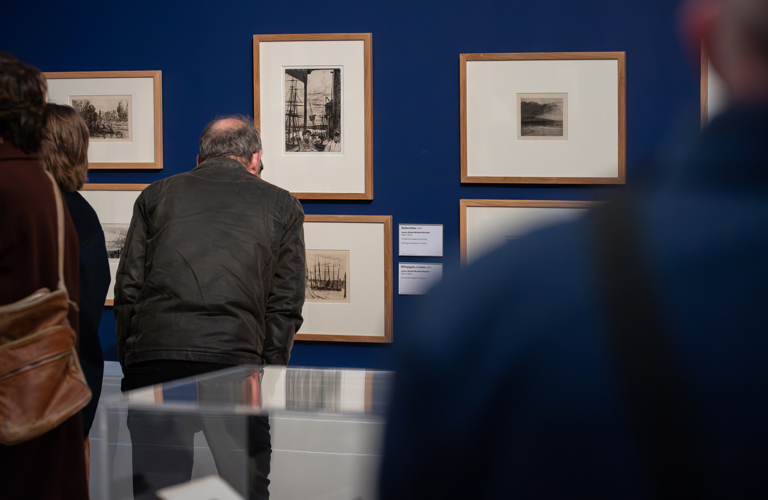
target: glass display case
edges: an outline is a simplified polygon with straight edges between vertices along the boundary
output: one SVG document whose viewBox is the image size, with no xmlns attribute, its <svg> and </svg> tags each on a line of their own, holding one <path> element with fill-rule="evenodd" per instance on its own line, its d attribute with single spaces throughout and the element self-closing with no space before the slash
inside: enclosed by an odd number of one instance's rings
<svg viewBox="0 0 768 500">
<path fill-rule="evenodd" d="M 271 499 L 312 499 L 366 500 L 375 498 L 384 426 L 384 413 L 393 376 L 391 372 L 350 369 L 322 369 L 246 366 L 238 367 L 144 388 L 110 397 L 102 401 L 92 433 L 91 494 L 94 499 L 128 499 L 263 498 L 267 488 Z"/>
</svg>

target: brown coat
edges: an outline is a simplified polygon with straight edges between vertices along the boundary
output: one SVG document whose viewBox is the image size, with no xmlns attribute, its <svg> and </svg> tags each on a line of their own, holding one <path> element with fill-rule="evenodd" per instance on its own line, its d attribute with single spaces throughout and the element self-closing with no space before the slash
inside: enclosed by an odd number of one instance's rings
<svg viewBox="0 0 768 500">
<path fill-rule="evenodd" d="M 56 207 L 51 183 L 36 155 L 27 155 L 7 142 L 0 145 L 0 304 L 9 304 L 24 298 L 41 288 L 56 289 L 58 280 Z M 2 497 L 17 499 L 88 499 L 85 469 L 81 417 L 79 412 L 57 428 L 28 442 L 14 446 L 0 446 L 0 469 L 2 473 Z M 65 242 L 65 281 L 71 300 L 77 302 L 79 297 L 78 268 L 79 243 L 76 231 L 64 204 L 66 229 Z M 78 313 L 70 307 L 69 320 L 76 333 L 79 329 Z"/>
</svg>

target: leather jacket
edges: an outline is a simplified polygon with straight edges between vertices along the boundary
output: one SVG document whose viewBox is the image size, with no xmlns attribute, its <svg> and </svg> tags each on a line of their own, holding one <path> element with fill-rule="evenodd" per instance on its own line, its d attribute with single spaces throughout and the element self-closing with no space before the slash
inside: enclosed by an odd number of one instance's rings
<svg viewBox="0 0 768 500">
<path fill-rule="evenodd" d="M 114 310 L 117 326 L 118 355 L 122 367 L 148 360 L 182 360 L 236 365 L 246 363 L 287 364 L 295 335 L 301 325 L 306 273 L 303 229 L 304 213 L 298 200 L 286 191 L 268 183 L 247 171 L 238 161 L 227 158 L 211 158 L 190 171 L 155 182 L 145 189 L 137 199 L 116 275 Z"/>
</svg>

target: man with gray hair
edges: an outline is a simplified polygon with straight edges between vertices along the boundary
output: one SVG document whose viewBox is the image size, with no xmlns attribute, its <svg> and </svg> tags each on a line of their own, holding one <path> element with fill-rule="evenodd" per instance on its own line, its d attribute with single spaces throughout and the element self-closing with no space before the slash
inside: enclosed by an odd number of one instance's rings
<svg viewBox="0 0 768 500">
<path fill-rule="evenodd" d="M 202 133 L 196 169 L 152 183 L 138 197 L 117 272 L 114 305 L 119 360 L 124 372 L 123 391 L 242 364 L 287 365 L 295 334 L 301 325 L 305 288 L 304 214 L 300 202 L 288 192 L 261 179 L 261 141 L 252 121 L 242 116 L 229 116 L 209 122 Z M 174 425 L 174 432 L 168 432 L 167 422 L 154 422 L 145 414 L 128 416 L 133 444 L 135 497 L 154 498 L 154 490 L 190 479 L 192 467 L 192 442 L 190 436 L 201 427 L 186 423 Z M 252 485 L 251 497 L 267 497 L 268 453 L 258 469 L 263 472 L 261 484 Z M 269 447 L 269 427 L 262 425 L 259 430 L 265 447 Z M 157 473 L 175 463 L 173 472 Z"/>
</svg>

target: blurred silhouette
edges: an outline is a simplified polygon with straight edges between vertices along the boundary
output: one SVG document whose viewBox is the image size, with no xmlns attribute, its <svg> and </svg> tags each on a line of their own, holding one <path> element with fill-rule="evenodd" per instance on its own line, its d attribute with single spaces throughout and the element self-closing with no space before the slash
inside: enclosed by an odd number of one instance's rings
<svg viewBox="0 0 768 500">
<path fill-rule="evenodd" d="M 436 289 L 397 346 L 397 376 L 386 441 L 380 489 L 382 500 L 417 498 L 765 498 L 768 494 L 768 434 L 765 423 L 768 418 L 768 286 L 768 0 L 688 0 L 681 9 L 681 35 L 698 64 L 702 42 L 727 88 L 730 106 L 703 131 L 694 148 L 662 183 L 600 207 L 579 220 L 543 229 L 517 240 L 469 267 L 459 278 Z"/>
</svg>

